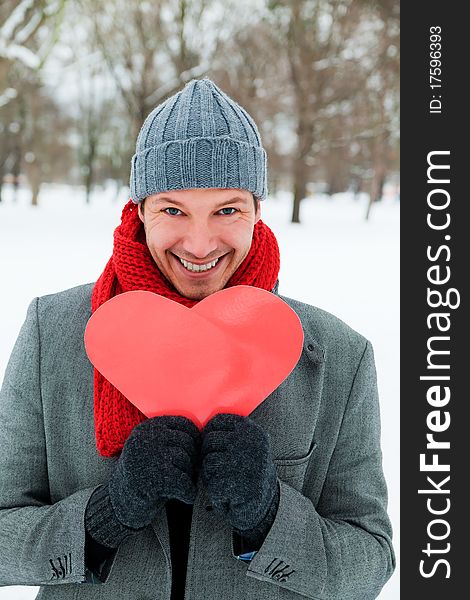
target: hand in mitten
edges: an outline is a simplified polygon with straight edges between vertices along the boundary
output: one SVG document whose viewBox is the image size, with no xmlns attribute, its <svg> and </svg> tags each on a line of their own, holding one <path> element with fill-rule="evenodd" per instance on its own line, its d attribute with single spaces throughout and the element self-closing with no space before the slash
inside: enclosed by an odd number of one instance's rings
<svg viewBox="0 0 470 600">
<path fill-rule="evenodd" d="M 267 534 L 274 520 L 278 508 L 279 496 L 276 468 L 272 457 L 268 435 L 253 419 L 232 414 L 218 414 L 207 423 L 202 433 L 201 464 L 201 476 L 214 510 L 225 515 L 232 527 L 246 540 L 248 544 L 259 546 Z"/>
<path fill-rule="evenodd" d="M 85 524 L 88 532 L 94 540 L 107 547 L 116 548 L 124 538 L 150 524 L 166 501 L 172 497 L 188 504 L 194 503 L 196 495 L 197 472 L 199 456 L 200 433 L 197 427 L 188 418 L 177 416 L 162 416 L 147 419 L 135 427 L 126 442 L 110 480 L 106 485 L 101 486 L 92 494 L 85 513 Z"/>
</svg>

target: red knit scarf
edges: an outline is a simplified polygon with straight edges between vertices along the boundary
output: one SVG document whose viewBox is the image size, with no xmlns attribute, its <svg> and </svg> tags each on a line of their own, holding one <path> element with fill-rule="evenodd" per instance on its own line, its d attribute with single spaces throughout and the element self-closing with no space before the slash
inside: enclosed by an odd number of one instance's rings
<svg viewBox="0 0 470 600">
<path fill-rule="evenodd" d="M 158 269 L 147 247 L 143 225 L 138 216 L 137 206 L 130 200 L 123 209 L 121 223 L 114 232 L 114 245 L 113 254 L 95 285 L 92 294 L 92 312 L 109 299 L 121 293 L 136 290 L 147 290 L 164 296 L 188 307 L 194 306 L 197 301 L 182 297 Z M 107 380 L 95 368 L 94 373 L 94 408 L 96 440 L 98 450 L 101 455 L 110 457 L 119 453 L 134 426 L 147 418 L 132 404 Z M 280 264 L 278 243 L 273 233 L 261 220 L 255 225 L 252 243 L 249 253 L 225 287 L 237 285 L 251 285 L 271 292 L 277 280 Z"/>
</svg>

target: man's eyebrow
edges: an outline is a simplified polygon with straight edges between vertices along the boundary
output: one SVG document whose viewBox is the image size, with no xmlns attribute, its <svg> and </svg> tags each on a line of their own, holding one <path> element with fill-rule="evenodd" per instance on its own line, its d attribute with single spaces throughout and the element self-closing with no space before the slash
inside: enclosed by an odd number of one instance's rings
<svg viewBox="0 0 470 600">
<path fill-rule="evenodd" d="M 216 208 L 229 204 L 232 204 L 238 202 L 247 203 L 251 200 L 239 196 L 235 196 L 225 201 L 223 201 L 217 204 Z"/>
<path fill-rule="evenodd" d="M 169 197 L 164 196 L 153 199 L 153 203 L 159 204 L 167 202 L 173 204 L 177 206 L 184 207 L 184 203 Z M 237 202 L 248 203 L 249 199 L 238 196 L 230 198 L 219 203 L 214 207 L 216 208 Z"/>
</svg>

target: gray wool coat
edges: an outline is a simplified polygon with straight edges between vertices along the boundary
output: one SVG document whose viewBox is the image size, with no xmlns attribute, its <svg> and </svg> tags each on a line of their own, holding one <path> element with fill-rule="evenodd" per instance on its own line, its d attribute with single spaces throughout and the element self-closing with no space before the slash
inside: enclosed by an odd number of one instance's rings
<svg viewBox="0 0 470 600">
<path fill-rule="evenodd" d="M 387 494 L 381 463 L 379 409 L 373 352 L 369 342 L 329 312 L 286 298 L 282 298 L 296 311 L 303 325 L 305 340 L 301 358 L 291 374 L 250 416 L 268 432 L 276 462 L 281 494 L 276 518 L 262 546 L 250 563 L 238 560 L 234 553 L 232 529 L 217 512 L 205 510 L 209 503 L 204 487 L 199 484 L 191 525 L 185 600 L 309 599 L 368 600 L 376 597 L 394 569 L 391 526 L 386 512 Z M 92 283 L 33 300 L 8 365 L 0 397 L 0 585 L 41 585 L 37 599 L 92 599 L 169 600 L 172 581 L 168 525 L 164 510 L 146 530 L 126 540 L 119 548 L 105 583 L 89 583 L 84 558 L 85 535 L 84 512 L 93 489 L 108 479 L 118 458 L 103 458 L 96 451 L 93 410 L 93 368 L 86 355 L 82 336 L 91 312 Z"/>
</svg>

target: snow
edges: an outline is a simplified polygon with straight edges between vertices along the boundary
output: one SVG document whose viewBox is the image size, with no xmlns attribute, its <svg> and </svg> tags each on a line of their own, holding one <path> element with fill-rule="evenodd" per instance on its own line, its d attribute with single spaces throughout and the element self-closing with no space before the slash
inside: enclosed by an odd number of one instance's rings
<svg viewBox="0 0 470 600">
<path fill-rule="evenodd" d="M 13 61 L 18 60 L 31 69 L 36 69 L 40 63 L 39 57 L 26 47 L 16 44 L 9 44 L 6 46 L 0 38 L 0 57 Z"/>
<path fill-rule="evenodd" d="M 17 97 L 17 90 L 13 88 L 9 87 L 8 86 L 0 95 L 0 108 L 5 105 L 13 99 Z"/>
<path fill-rule="evenodd" d="M 15 33 L 15 32 L 23 23 L 27 12 L 33 4 L 33 0 L 22 0 L 10 14 L 0 29 L 0 57 L 12 60 L 18 60 L 28 67 L 33 69 L 38 67 L 40 62 L 39 58 L 30 50 L 21 44 L 27 39 L 28 34 L 37 24 L 38 15 L 33 14 L 31 22 L 26 23 L 24 27 Z"/>
<path fill-rule="evenodd" d="M 280 293 L 320 307 L 336 315 L 370 340 L 374 346 L 381 403 L 383 464 L 389 490 L 389 512 L 394 528 L 394 546 L 398 555 L 399 548 L 399 204 L 389 189 L 385 199 L 373 207 L 369 223 L 364 220 L 367 198 L 363 195 L 356 201 L 349 194 L 338 195 L 333 199 L 319 195 L 305 200 L 301 207 L 301 224 L 290 224 L 291 203 L 289 194 L 279 194 L 262 203 L 262 219 L 275 231 L 281 251 Z M 38 208 L 29 206 L 29 191 L 20 189 L 17 202 L 13 203 L 11 190 L 5 185 L 4 200 L 0 205 L 0 243 L 2 294 L 0 298 L 0 379 L 3 375 L 7 361 L 30 301 L 34 297 L 95 280 L 101 272 L 112 251 L 112 232 L 119 221 L 122 207 L 126 200 L 125 190 L 118 200 L 113 198 L 115 187 L 95 190 L 90 206 L 85 206 L 83 189 L 50 185 L 43 187 Z M 0 600 L 27 600 L 35 597 L 36 588 L 0 587 Z M 380 600 L 397 600 L 399 596 L 399 578 L 396 572 L 380 595 Z"/>
<path fill-rule="evenodd" d="M 15 8 L 11 13 L 0 29 L 0 37 L 3 37 L 5 39 L 9 39 L 13 36 L 15 29 L 19 27 L 23 22 L 25 18 L 27 11 L 32 7 L 34 0 L 22 0 Z"/>
</svg>

